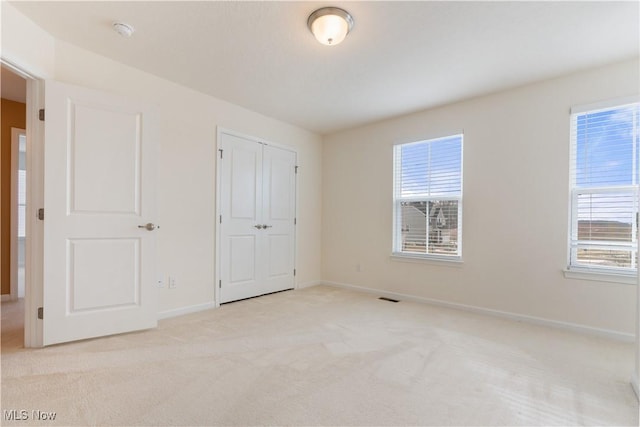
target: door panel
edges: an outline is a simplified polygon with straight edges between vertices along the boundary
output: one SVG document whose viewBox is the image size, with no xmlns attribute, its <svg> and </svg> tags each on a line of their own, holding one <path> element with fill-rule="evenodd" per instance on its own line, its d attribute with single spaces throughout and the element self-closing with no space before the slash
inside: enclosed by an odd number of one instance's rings
<svg viewBox="0 0 640 427">
<path fill-rule="evenodd" d="M 284 278 L 292 275 L 292 267 L 290 262 L 291 254 L 290 236 L 286 234 L 275 234 L 271 233 L 266 236 L 268 251 L 268 259 L 266 276 L 268 280 L 278 278 Z"/>
<path fill-rule="evenodd" d="M 82 105 L 70 100 L 70 119 L 73 127 L 69 143 L 69 174 L 71 178 L 70 212 L 79 212 L 139 214 L 140 154 L 142 135 L 142 117 L 138 111 L 111 111 L 102 105 Z"/>
<path fill-rule="evenodd" d="M 260 266 L 256 261 L 261 258 L 258 230 L 255 226 L 261 223 L 261 177 L 262 173 L 261 154 L 261 146 L 252 141 L 223 133 L 220 146 L 223 151 L 223 156 L 220 166 L 222 217 L 220 265 L 221 269 L 220 279 L 224 285 L 220 290 L 220 302 L 227 302 L 250 297 L 256 295 L 256 290 L 260 288 Z"/>
<path fill-rule="evenodd" d="M 157 290 L 155 286 L 155 231 L 150 232 L 137 226 L 155 221 L 155 179 L 157 132 L 157 116 L 154 107 L 96 91 L 56 82 L 46 82 L 45 159 L 44 294 L 43 341 L 44 345 L 156 327 L 157 321 Z"/>
<path fill-rule="evenodd" d="M 264 222 L 270 227 L 265 230 L 265 252 L 269 255 L 265 256 L 265 282 L 268 289 L 275 291 L 293 288 L 295 281 L 294 275 L 295 233 L 295 176 L 296 154 L 290 151 L 270 146 L 265 146 L 263 154 L 264 174 L 263 189 L 264 187 L 263 208 L 265 215 Z"/>
<path fill-rule="evenodd" d="M 266 198 L 269 220 L 283 220 L 287 221 L 291 219 L 292 186 L 293 177 L 292 168 L 296 165 L 292 165 L 292 160 L 288 156 L 283 159 L 272 155 L 266 154 L 265 159 L 269 162 L 267 169 L 269 176 L 267 181 L 266 194 Z M 269 146 L 265 150 L 273 150 Z"/>
<path fill-rule="evenodd" d="M 229 239 L 230 246 L 229 250 L 230 270 L 230 276 L 228 281 L 231 286 L 256 282 L 258 279 L 256 269 L 256 236 L 247 235 L 245 236 L 230 236 Z"/>
<path fill-rule="evenodd" d="M 294 288 L 295 218 L 295 153 L 227 133 L 221 133 L 220 147 L 223 151 L 220 167 L 221 236 L 220 271 L 221 284 L 219 301 L 222 303 L 287 289 Z"/>
<path fill-rule="evenodd" d="M 138 239 L 69 239 L 68 269 L 71 273 L 68 277 L 68 286 L 70 290 L 69 315 L 85 311 L 96 311 L 126 306 L 134 306 L 139 302 L 140 286 L 140 272 L 137 260 L 140 256 L 140 245 Z M 110 263 L 104 263 L 107 258 Z"/>
<path fill-rule="evenodd" d="M 260 169 L 258 164 L 259 160 L 259 153 L 253 146 L 247 147 L 243 146 L 235 146 L 230 152 L 231 159 L 230 172 L 230 183 L 231 187 L 229 192 L 231 207 L 230 216 L 234 219 L 245 219 L 256 221 L 258 214 L 258 208 L 259 196 L 257 187 L 260 180 L 258 176 Z"/>
</svg>

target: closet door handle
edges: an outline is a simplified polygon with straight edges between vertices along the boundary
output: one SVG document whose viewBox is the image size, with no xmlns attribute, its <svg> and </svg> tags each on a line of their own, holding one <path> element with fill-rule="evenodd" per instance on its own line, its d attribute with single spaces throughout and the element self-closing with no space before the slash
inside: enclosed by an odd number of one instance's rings
<svg viewBox="0 0 640 427">
<path fill-rule="evenodd" d="M 259 224 L 258 225 L 254 225 L 255 228 L 259 229 L 259 230 L 263 228 L 263 225 Z"/>
<path fill-rule="evenodd" d="M 272 228 L 272 227 L 271 225 L 267 225 L 266 224 L 262 225 L 262 228 L 265 229 Z"/>
</svg>

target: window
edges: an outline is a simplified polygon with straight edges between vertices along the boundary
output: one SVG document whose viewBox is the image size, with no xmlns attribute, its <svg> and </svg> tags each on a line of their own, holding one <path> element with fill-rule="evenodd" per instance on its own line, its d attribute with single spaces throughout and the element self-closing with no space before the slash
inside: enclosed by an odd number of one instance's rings
<svg viewBox="0 0 640 427">
<path fill-rule="evenodd" d="M 461 259 L 462 223 L 462 155 L 463 135 L 456 135 L 448 137 L 398 145 L 394 146 L 394 227 L 393 254 L 405 256 L 425 258 Z"/>
<path fill-rule="evenodd" d="M 572 111 L 571 121 L 571 225 L 569 251 L 569 269 L 594 273 L 635 274 L 638 263 L 638 169 L 640 165 L 639 128 L 640 103 L 632 103 L 597 109 Z"/>
<path fill-rule="evenodd" d="M 25 239 L 26 219 L 26 135 L 22 130 L 18 137 L 19 150 L 18 155 L 18 239 Z"/>
</svg>

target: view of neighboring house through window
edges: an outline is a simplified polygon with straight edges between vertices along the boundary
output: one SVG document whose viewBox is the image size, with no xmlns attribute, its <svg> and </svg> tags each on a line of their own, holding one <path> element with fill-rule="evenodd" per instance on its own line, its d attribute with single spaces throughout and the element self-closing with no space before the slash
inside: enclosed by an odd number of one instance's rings
<svg viewBox="0 0 640 427">
<path fill-rule="evenodd" d="M 638 199 L 640 156 L 640 104 L 633 103 L 583 111 L 572 111 L 571 120 L 571 220 L 569 269 L 602 272 L 635 274 L 638 263 Z"/>
<path fill-rule="evenodd" d="M 441 257 L 450 258 L 461 258 L 462 224 L 462 152 L 463 138 L 461 134 L 447 137 L 398 145 L 394 146 L 394 231 L 393 254 L 398 255 L 406 255 L 415 257 L 436 258 Z"/>
</svg>

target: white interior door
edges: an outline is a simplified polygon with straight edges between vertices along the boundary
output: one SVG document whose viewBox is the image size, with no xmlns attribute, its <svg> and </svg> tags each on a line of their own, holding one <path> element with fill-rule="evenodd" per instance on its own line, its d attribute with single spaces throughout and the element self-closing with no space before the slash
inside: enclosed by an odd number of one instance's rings
<svg viewBox="0 0 640 427">
<path fill-rule="evenodd" d="M 44 244 L 43 345 L 52 344 L 155 327 L 157 323 L 157 290 L 154 285 L 155 273 L 155 231 L 138 227 L 156 220 L 155 191 L 155 153 L 157 141 L 157 115 L 152 106 L 91 90 L 48 80 L 45 87 L 45 149 Z"/>
<path fill-rule="evenodd" d="M 220 165 L 221 194 L 220 198 L 222 206 L 221 212 L 220 279 L 220 302 L 222 303 L 250 297 L 261 294 L 261 275 L 259 260 L 262 258 L 260 240 L 262 228 L 261 206 L 262 200 L 261 190 L 262 168 L 262 146 L 250 140 L 222 133 L 220 147 L 222 151 Z"/>
<path fill-rule="evenodd" d="M 295 230 L 295 173 L 296 153 L 230 134 L 221 133 L 220 142 L 221 156 L 219 166 L 221 217 L 219 302 L 223 303 L 293 288 L 294 284 Z"/>
<path fill-rule="evenodd" d="M 263 280 L 268 293 L 293 288 L 294 284 L 295 237 L 294 231 L 295 219 L 295 197 L 296 185 L 295 176 L 296 154 L 290 151 L 271 146 L 265 145 L 263 149 L 263 228 L 262 232 L 264 249 L 264 273 Z"/>
</svg>

